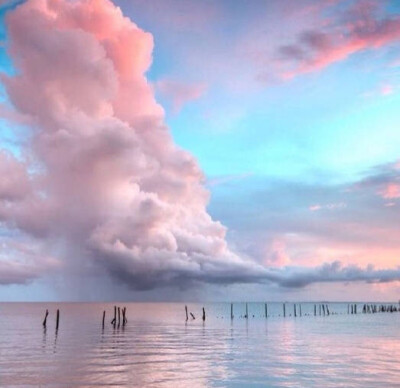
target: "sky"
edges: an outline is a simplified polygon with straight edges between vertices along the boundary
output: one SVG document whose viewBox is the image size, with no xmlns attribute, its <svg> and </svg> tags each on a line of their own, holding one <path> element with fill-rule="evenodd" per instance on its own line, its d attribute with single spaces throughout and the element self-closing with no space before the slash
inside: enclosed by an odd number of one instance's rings
<svg viewBox="0 0 400 388">
<path fill-rule="evenodd" d="M 261 301 L 266 300 L 398 300 L 400 289 L 400 22 L 400 3 L 395 0 L 251 0 L 113 0 L 2 0 L 0 8 L 0 300 L 155 300 Z"/>
</svg>

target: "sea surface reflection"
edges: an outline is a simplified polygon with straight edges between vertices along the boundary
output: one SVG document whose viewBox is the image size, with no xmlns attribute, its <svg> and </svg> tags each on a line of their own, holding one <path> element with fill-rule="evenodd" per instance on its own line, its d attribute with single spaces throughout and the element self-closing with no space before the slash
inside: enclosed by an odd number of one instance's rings
<svg viewBox="0 0 400 388">
<path fill-rule="evenodd" d="M 347 304 L 330 304 L 331 316 L 314 316 L 314 304 L 302 303 L 302 316 L 293 317 L 293 305 L 288 304 L 286 318 L 283 317 L 282 304 L 274 303 L 268 304 L 269 318 L 265 317 L 264 304 L 252 303 L 248 305 L 248 319 L 245 318 L 245 304 L 234 304 L 234 319 L 230 319 L 230 304 L 218 303 L 204 305 L 207 315 L 205 323 L 201 318 L 202 305 L 188 304 L 189 309 L 197 318 L 186 322 L 184 304 L 144 304 L 138 303 L 118 304 L 127 307 L 128 325 L 111 325 L 114 304 L 85 303 L 2 303 L 0 307 L 0 386 L 60 386 L 73 387 L 100 386 L 155 387 L 281 387 L 336 387 L 340 386 L 365 387 L 400 386 L 400 313 L 347 314 Z M 58 307 L 61 313 L 59 330 L 55 331 L 55 314 Z M 50 313 L 45 329 L 42 324 L 46 307 Z M 105 328 L 101 328 L 103 310 L 107 311 Z"/>
</svg>

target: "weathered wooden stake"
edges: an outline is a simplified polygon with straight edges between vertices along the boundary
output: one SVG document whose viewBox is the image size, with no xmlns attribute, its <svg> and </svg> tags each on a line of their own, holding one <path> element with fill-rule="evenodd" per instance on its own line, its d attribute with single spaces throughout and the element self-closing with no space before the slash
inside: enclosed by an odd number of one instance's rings
<svg viewBox="0 0 400 388">
<path fill-rule="evenodd" d="M 266 302 L 265 304 L 265 318 L 269 317 L 268 316 L 268 307 Z"/>
<path fill-rule="evenodd" d="M 285 303 L 283 303 L 283 316 L 286 317 L 286 310 Z"/>
<path fill-rule="evenodd" d="M 187 322 L 188 320 L 188 310 L 186 304 L 185 306 L 186 320 Z"/>
<path fill-rule="evenodd" d="M 120 307 L 118 307 L 118 326 L 120 326 Z"/>
<path fill-rule="evenodd" d="M 322 304 L 323 315 L 325 316 L 325 306 L 326 305 Z"/>
<path fill-rule="evenodd" d="M 316 316 L 316 312 L 317 308 L 316 310 L 316 304 L 314 304 L 314 316 Z"/>
<path fill-rule="evenodd" d="M 327 303 L 326 305 L 326 309 L 328 317 L 330 314 L 330 313 Z"/>
<path fill-rule="evenodd" d="M 301 318 L 302 316 L 302 311 L 301 304 L 299 304 L 300 316 Z"/>
<path fill-rule="evenodd" d="M 231 303 L 231 319 L 235 318 L 234 317 L 233 312 L 233 303 Z"/>
<path fill-rule="evenodd" d="M 103 313 L 102 324 L 103 329 L 104 329 L 105 319 L 106 312 L 104 309 Z"/>
<path fill-rule="evenodd" d="M 245 317 L 247 320 L 248 316 L 248 305 L 246 302 L 246 313 Z"/>
<path fill-rule="evenodd" d="M 294 304 L 293 308 L 294 306 L 294 317 L 298 316 L 296 314 L 296 304 Z"/>
<path fill-rule="evenodd" d="M 357 304 L 354 304 L 354 311 L 356 315 L 357 313 Z"/>
<path fill-rule="evenodd" d="M 190 314 L 193 320 L 195 320 L 195 317 L 193 313 L 191 311 Z"/>
<path fill-rule="evenodd" d="M 116 316 L 117 308 L 118 307 L 114 306 L 114 317 L 112 321 L 111 320 L 111 324 L 115 325 L 116 323 Z"/>
<path fill-rule="evenodd" d="M 124 306 L 124 309 L 123 318 L 124 316 L 123 321 L 124 326 L 128 321 L 126 316 L 126 312 L 127 308 L 125 307 Z"/>
<path fill-rule="evenodd" d="M 56 331 L 58 330 L 59 324 L 59 318 L 60 314 L 59 309 L 57 309 L 56 318 Z"/>
<path fill-rule="evenodd" d="M 321 317 L 321 311 L 322 307 L 321 309 L 321 304 L 319 304 L 319 314 Z"/>
<path fill-rule="evenodd" d="M 125 319 L 126 321 L 125 316 L 125 312 L 126 308 L 124 306 L 121 311 L 122 313 L 122 324 L 124 327 L 125 323 Z"/>
<path fill-rule="evenodd" d="M 45 317 L 43 322 L 43 326 L 46 327 L 47 319 L 49 313 L 47 309 L 46 310 Z"/>
<path fill-rule="evenodd" d="M 206 316 L 204 306 L 203 308 L 202 311 L 203 309 L 203 313 L 202 320 L 205 321 L 206 320 Z"/>
</svg>

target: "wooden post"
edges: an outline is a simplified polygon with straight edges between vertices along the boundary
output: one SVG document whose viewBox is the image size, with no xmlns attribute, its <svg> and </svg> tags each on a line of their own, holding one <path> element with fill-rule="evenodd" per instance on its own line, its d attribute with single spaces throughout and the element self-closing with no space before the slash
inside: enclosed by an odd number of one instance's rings
<svg viewBox="0 0 400 388">
<path fill-rule="evenodd" d="M 118 307 L 118 326 L 120 326 L 120 307 Z"/>
<path fill-rule="evenodd" d="M 122 309 L 122 325 L 124 326 L 126 322 L 125 313 L 126 309 L 124 306 Z"/>
<path fill-rule="evenodd" d="M 329 308 L 327 304 L 326 305 L 326 309 L 328 317 L 330 314 Z"/>
<path fill-rule="evenodd" d="M 354 304 L 354 309 L 356 315 L 357 313 L 357 304 Z"/>
<path fill-rule="evenodd" d="M 117 308 L 118 307 L 114 306 L 114 317 L 112 321 L 111 320 L 111 324 L 115 325 L 116 323 L 116 314 Z"/>
<path fill-rule="evenodd" d="M 316 316 L 316 304 L 314 304 L 314 316 Z"/>
<path fill-rule="evenodd" d="M 60 314 L 59 309 L 57 309 L 56 318 L 56 331 L 58 330 L 59 324 L 59 318 Z"/>
<path fill-rule="evenodd" d="M 46 309 L 45 317 L 43 323 L 43 327 L 46 327 L 47 319 L 47 318 L 49 314 L 48 310 Z"/>
<path fill-rule="evenodd" d="M 321 304 L 319 304 L 319 316 L 321 316 Z"/>
<path fill-rule="evenodd" d="M 325 306 L 326 305 L 322 304 L 323 315 L 325 316 Z"/>
<path fill-rule="evenodd" d="M 187 322 L 188 320 L 188 310 L 186 304 L 185 306 L 186 320 Z"/>
<path fill-rule="evenodd" d="M 233 303 L 231 303 L 231 321 L 234 317 L 233 312 Z"/>
<path fill-rule="evenodd" d="M 102 327 L 104 330 L 105 318 L 106 312 L 104 309 L 103 314 L 102 323 Z"/>
<path fill-rule="evenodd" d="M 265 318 L 269 317 L 268 316 L 268 307 L 266 302 L 265 304 Z"/>
<path fill-rule="evenodd" d="M 347 313 L 350 314 L 350 306 L 348 303 Z"/>
<path fill-rule="evenodd" d="M 296 314 L 296 304 L 294 304 L 293 308 L 294 306 L 294 317 L 298 316 Z"/>
<path fill-rule="evenodd" d="M 246 302 L 246 313 L 245 318 L 248 319 L 248 305 Z"/>
<path fill-rule="evenodd" d="M 190 314 L 193 320 L 195 320 L 195 317 L 193 313 L 191 311 Z"/>
<path fill-rule="evenodd" d="M 285 303 L 283 303 L 283 317 L 286 317 L 286 312 Z"/>
<path fill-rule="evenodd" d="M 302 311 L 301 304 L 299 304 L 300 316 L 301 318 L 302 316 Z"/>
<path fill-rule="evenodd" d="M 202 318 L 204 322 L 206 320 L 206 316 L 204 306 L 202 310 L 203 310 L 203 315 Z"/>
</svg>

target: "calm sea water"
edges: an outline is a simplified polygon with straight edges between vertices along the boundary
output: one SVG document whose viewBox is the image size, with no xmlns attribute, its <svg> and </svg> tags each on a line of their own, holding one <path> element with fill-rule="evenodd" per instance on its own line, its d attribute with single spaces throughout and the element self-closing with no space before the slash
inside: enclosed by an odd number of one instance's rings
<svg viewBox="0 0 400 388">
<path fill-rule="evenodd" d="M 7 387 L 39 386 L 84 387 L 94 386 L 141 387 L 376 387 L 400 387 L 400 313 L 361 314 L 361 305 L 357 315 L 347 315 L 347 304 L 328 304 L 335 315 L 313 317 L 313 304 L 302 304 L 302 317 L 293 318 L 293 305 L 286 304 L 286 318 L 282 318 L 282 304 L 268 304 L 269 317 L 265 319 L 264 304 L 248 304 L 249 318 L 245 320 L 245 304 L 234 304 L 234 319 L 230 320 L 230 304 L 204 304 L 207 316 L 205 323 L 201 320 L 201 305 L 188 304 L 189 312 L 193 312 L 197 319 L 185 321 L 184 304 L 142 304 L 138 303 L 118 304 L 127 307 L 128 325 L 113 328 L 111 322 L 114 304 L 80 303 L 2 303 L 0 307 L 0 385 Z M 50 313 L 46 330 L 41 326 L 46 307 Z M 60 308 L 60 324 L 58 332 L 55 331 L 56 308 Z M 107 311 L 105 329 L 101 325 L 103 310 Z"/>
</svg>

